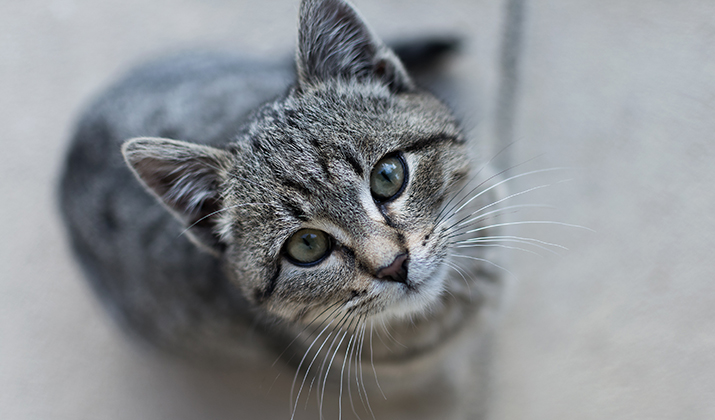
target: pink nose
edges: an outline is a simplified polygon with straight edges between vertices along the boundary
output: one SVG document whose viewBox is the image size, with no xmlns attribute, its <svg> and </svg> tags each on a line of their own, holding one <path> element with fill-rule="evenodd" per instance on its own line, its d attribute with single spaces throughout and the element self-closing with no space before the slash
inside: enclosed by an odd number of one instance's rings
<svg viewBox="0 0 715 420">
<path fill-rule="evenodd" d="M 390 265 L 381 268 L 377 271 L 376 276 L 378 278 L 402 283 L 406 283 L 407 279 L 407 262 L 408 258 L 407 254 L 399 254 L 395 259 Z"/>
</svg>

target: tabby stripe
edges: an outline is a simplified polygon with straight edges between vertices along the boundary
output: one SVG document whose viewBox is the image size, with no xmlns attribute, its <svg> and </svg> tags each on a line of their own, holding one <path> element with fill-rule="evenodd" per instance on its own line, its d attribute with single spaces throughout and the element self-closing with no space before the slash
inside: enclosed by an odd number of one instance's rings
<svg viewBox="0 0 715 420">
<path fill-rule="evenodd" d="M 293 203 L 289 202 L 284 202 L 283 204 L 285 208 L 294 218 L 305 221 L 309 220 L 308 216 L 305 213 L 299 206 Z"/>
<path fill-rule="evenodd" d="M 278 277 L 281 270 L 281 266 L 279 262 L 272 276 L 265 289 L 256 289 L 254 295 L 255 299 L 259 304 L 265 302 L 274 293 L 276 286 Z"/>
<path fill-rule="evenodd" d="M 341 246 L 341 250 L 346 257 L 347 261 L 346 261 L 348 266 L 353 269 L 356 269 L 372 277 L 374 274 L 370 268 L 370 267 L 366 265 L 356 257 L 354 250 L 345 246 Z"/>
<path fill-rule="evenodd" d="M 345 159 L 350 165 L 358 176 L 358 177 L 362 178 L 364 176 L 364 172 L 362 167 L 355 156 L 352 151 L 345 151 L 344 153 Z"/>
<path fill-rule="evenodd" d="M 279 180 L 282 185 L 297 191 L 302 195 L 306 197 L 311 197 L 312 193 L 310 189 L 296 180 L 284 177 L 279 177 Z"/>
<path fill-rule="evenodd" d="M 332 178 L 331 174 L 329 170 L 327 160 L 321 157 L 318 157 L 318 162 L 322 170 L 327 178 L 330 179 Z"/>
<path fill-rule="evenodd" d="M 426 138 L 421 139 L 407 147 L 404 150 L 408 152 L 420 151 L 420 150 L 437 145 L 442 143 L 449 142 L 457 144 L 462 144 L 466 141 L 463 137 L 459 137 L 451 135 L 443 134 L 437 134 Z"/>
</svg>

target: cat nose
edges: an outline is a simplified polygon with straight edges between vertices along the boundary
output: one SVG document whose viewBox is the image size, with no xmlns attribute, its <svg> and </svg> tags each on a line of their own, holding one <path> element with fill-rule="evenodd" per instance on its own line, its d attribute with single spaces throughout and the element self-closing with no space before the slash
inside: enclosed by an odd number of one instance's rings
<svg viewBox="0 0 715 420">
<path fill-rule="evenodd" d="M 406 283 L 407 279 L 407 268 L 408 258 L 407 254 L 399 254 L 392 263 L 387 266 L 381 268 L 377 271 L 376 276 L 377 278 L 382 279 L 393 281 L 401 283 Z"/>
</svg>

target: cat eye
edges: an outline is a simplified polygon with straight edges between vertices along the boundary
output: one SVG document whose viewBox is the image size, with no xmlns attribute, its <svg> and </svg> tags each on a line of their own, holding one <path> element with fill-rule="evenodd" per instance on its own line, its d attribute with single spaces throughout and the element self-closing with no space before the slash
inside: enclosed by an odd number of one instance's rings
<svg viewBox="0 0 715 420">
<path fill-rule="evenodd" d="M 331 252 L 331 241 L 329 236 L 324 232 L 314 229 L 301 229 L 294 233 L 286 244 L 286 252 L 290 260 L 297 265 L 313 265 L 322 261 Z"/>
<path fill-rule="evenodd" d="M 389 201 L 397 197 L 402 191 L 406 183 L 407 173 L 407 169 L 404 160 L 400 154 L 394 154 L 383 158 L 376 164 L 371 173 L 370 178 L 370 187 L 373 198 L 379 202 Z"/>
</svg>

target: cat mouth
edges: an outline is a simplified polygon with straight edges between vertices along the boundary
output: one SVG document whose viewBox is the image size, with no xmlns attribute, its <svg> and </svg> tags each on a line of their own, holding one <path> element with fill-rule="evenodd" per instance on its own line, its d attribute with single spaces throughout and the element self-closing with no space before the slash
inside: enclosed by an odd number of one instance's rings
<svg viewBox="0 0 715 420">
<path fill-rule="evenodd" d="M 443 264 L 439 264 L 435 269 L 423 276 L 410 275 L 405 277 L 402 281 L 387 281 L 375 278 L 379 283 L 375 292 L 358 294 L 351 297 L 346 303 L 346 307 L 379 318 L 393 319 L 410 317 L 414 315 L 427 312 L 439 299 L 444 289 L 444 280 L 446 269 Z"/>
<path fill-rule="evenodd" d="M 391 284 L 410 293 L 416 292 L 418 286 L 412 279 L 406 276 L 398 281 L 391 280 L 385 283 Z M 382 279 L 375 278 L 375 281 L 382 282 L 386 282 Z"/>
</svg>

